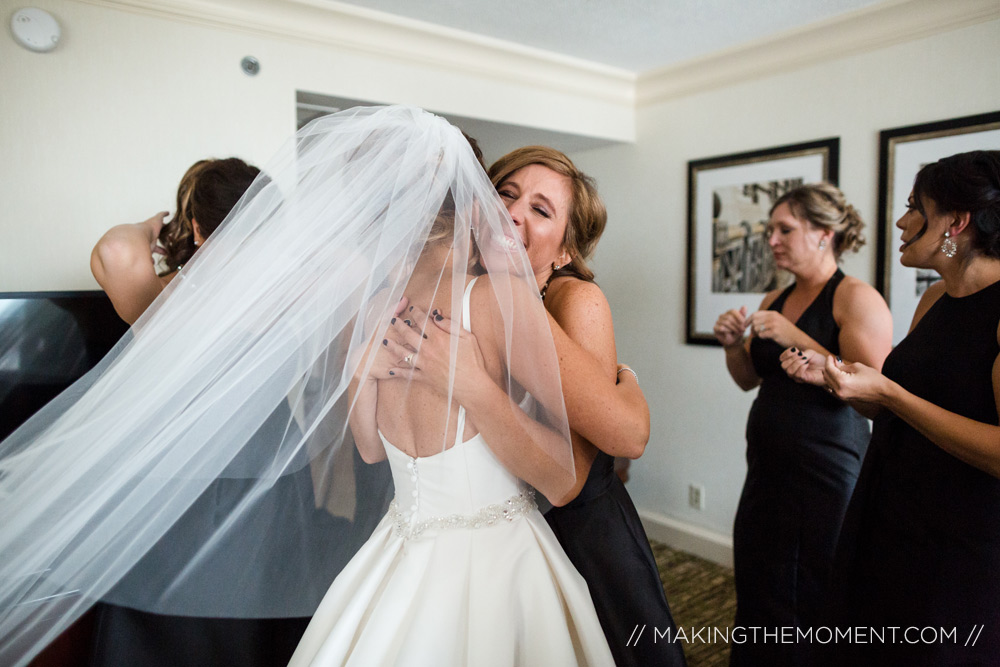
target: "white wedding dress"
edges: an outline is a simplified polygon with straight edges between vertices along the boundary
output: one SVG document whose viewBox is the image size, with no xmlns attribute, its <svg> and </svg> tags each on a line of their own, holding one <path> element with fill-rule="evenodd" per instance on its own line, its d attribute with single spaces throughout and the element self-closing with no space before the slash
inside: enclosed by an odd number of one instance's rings
<svg viewBox="0 0 1000 667">
<path fill-rule="evenodd" d="M 290 666 L 332 667 L 337 665 L 439 667 L 614 665 L 584 579 L 578 574 L 535 505 L 531 490 L 502 466 L 480 434 L 437 454 L 413 459 L 382 437 L 397 493 L 388 512 L 369 539 L 333 583 L 316 612 L 292 658 Z M 463 302 L 463 327 L 469 331 L 469 283 Z M 458 438 L 464 432 L 465 408 L 458 415 Z"/>
</svg>

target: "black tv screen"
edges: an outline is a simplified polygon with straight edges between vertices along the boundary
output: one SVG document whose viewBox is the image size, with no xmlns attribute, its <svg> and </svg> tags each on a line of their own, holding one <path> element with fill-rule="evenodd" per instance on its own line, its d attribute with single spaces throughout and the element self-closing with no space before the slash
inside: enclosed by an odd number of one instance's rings
<svg viewBox="0 0 1000 667">
<path fill-rule="evenodd" d="M 0 292 L 0 440 L 6 437 L 48 402 L 97 364 L 130 327 L 116 313 L 110 301 L 103 291 L 75 291 L 71 292 Z"/>
</svg>

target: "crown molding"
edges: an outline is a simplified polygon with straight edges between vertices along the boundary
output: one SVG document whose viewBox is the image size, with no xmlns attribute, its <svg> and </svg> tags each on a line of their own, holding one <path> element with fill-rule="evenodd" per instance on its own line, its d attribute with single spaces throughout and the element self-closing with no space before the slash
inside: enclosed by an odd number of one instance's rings
<svg viewBox="0 0 1000 667">
<path fill-rule="evenodd" d="M 869 51 L 1000 18 L 1000 3 L 996 0 L 890 0 L 821 22 L 698 58 L 639 74 L 635 96 L 637 106 L 659 103 L 698 92 L 805 67 L 821 62 Z"/>
<path fill-rule="evenodd" d="M 446 72 L 485 77 L 603 102 L 634 108 L 636 74 L 629 71 L 470 33 L 328 0 L 76 0 L 86 4 L 247 33 L 260 36 L 335 47 L 410 66 L 414 64 Z"/>
</svg>

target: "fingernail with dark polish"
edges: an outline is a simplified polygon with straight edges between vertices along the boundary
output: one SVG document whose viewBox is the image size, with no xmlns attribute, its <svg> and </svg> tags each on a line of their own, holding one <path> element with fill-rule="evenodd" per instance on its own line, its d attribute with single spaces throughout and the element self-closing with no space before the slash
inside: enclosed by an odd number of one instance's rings
<svg viewBox="0 0 1000 667">
<path fill-rule="evenodd" d="M 394 372 L 390 370 L 389 373 L 389 375 L 394 375 Z"/>
<path fill-rule="evenodd" d="M 798 352 L 798 351 L 795 347 L 791 347 L 790 350 L 793 352 Z"/>
<path fill-rule="evenodd" d="M 403 321 L 409 328 L 412 324 L 411 321 L 408 319 L 403 320 Z"/>
<path fill-rule="evenodd" d="M 422 334 L 422 336 L 424 339 L 428 339 L 428 336 L 426 334 Z"/>
<path fill-rule="evenodd" d="M 391 324 L 395 324 L 397 318 L 393 317 L 390 322 Z"/>
<path fill-rule="evenodd" d="M 843 363 L 843 359 L 838 356 L 837 358 L 837 362 L 839 363 Z"/>
<path fill-rule="evenodd" d="M 432 312 L 432 314 L 436 315 L 438 313 L 438 309 L 434 309 Z"/>
<path fill-rule="evenodd" d="M 444 319 L 442 315 L 438 314 L 434 316 L 436 321 L 440 321 Z"/>
<path fill-rule="evenodd" d="M 382 344 L 385 346 L 387 346 L 388 341 L 386 340 L 388 339 L 383 339 Z"/>
<path fill-rule="evenodd" d="M 410 306 L 409 308 L 409 312 L 412 312 L 413 310 L 413 306 Z"/>
</svg>

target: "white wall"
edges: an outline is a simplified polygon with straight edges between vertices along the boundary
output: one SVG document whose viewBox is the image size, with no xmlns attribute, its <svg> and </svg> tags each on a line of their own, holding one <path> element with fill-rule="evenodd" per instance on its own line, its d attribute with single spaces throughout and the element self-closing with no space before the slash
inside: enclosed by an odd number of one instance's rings
<svg viewBox="0 0 1000 667">
<path fill-rule="evenodd" d="M 290 0 L 212 0 L 185 2 L 158 0 L 39 0 L 31 4 L 51 12 L 61 24 L 64 34 L 56 51 L 42 55 L 18 47 L 7 30 L 0 34 L 0 202 L 0 291 L 96 289 L 89 271 L 89 250 L 110 225 L 144 219 L 161 210 L 172 209 L 178 180 L 190 164 L 203 157 L 236 155 L 261 166 L 295 129 L 296 89 L 381 102 L 402 102 L 460 115 L 557 130 L 619 141 L 634 138 L 631 75 L 475 42 L 400 28 Z M 259 76 L 249 78 L 239 69 L 240 60 L 251 53 L 263 64 Z M 22 3 L 0 0 L 0 14 L 5 23 Z M 588 82 L 603 82 L 598 95 L 587 92 Z M 517 68 L 522 60 L 537 62 L 537 68 Z M 490 70 L 474 60 L 488 55 Z"/>
<path fill-rule="evenodd" d="M 728 377 L 720 348 L 685 345 L 687 161 L 695 159 L 835 136 L 840 136 L 840 185 L 869 225 L 867 246 L 843 264 L 846 272 L 874 282 L 879 130 L 1000 109 L 1000 21 L 990 22 L 765 78 L 639 108 L 636 145 L 588 151 L 573 156 L 580 166 L 596 177 L 612 216 L 594 262 L 598 280 L 609 297 L 615 317 L 620 359 L 635 365 L 652 410 L 652 436 L 644 457 L 633 465 L 630 492 L 652 528 L 688 529 L 722 545 L 728 542 L 745 471 L 743 429 L 755 391 L 744 395 Z M 688 508 L 687 489 L 691 481 L 706 485 L 706 507 L 702 512 Z"/>
</svg>

